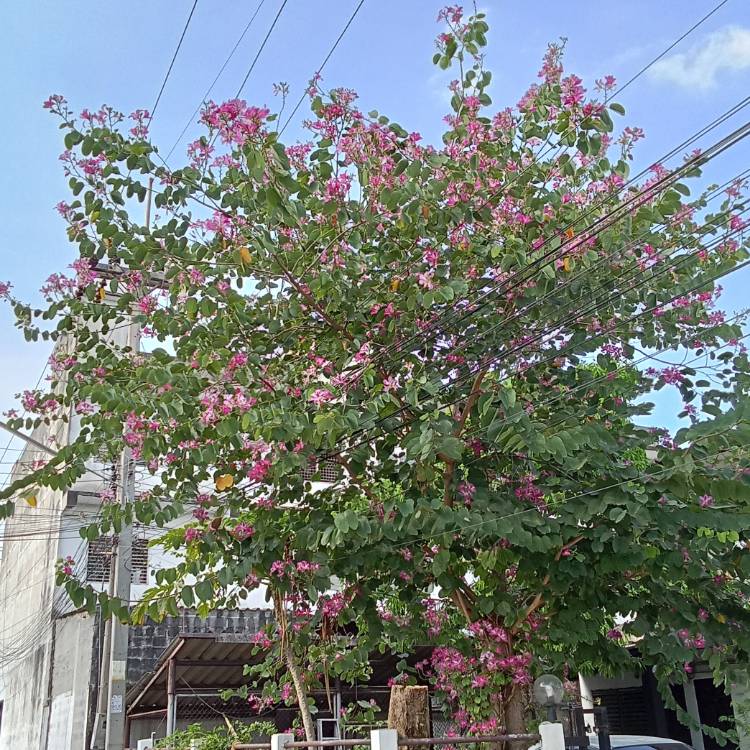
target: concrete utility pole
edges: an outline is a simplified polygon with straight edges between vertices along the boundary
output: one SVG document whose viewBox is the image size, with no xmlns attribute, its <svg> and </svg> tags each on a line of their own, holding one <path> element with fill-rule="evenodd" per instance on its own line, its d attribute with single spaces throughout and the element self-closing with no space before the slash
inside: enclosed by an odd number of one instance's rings
<svg viewBox="0 0 750 750">
<path fill-rule="evenodd" d="M 129 634 L 129 627 L 127 623 L 123 624 L 113 614 L 110 629 L 109 682 L 108 694 L 105 750 L 123 750 L 126 711 L 125 698 L 127 687 L 127 661 Z M 128 607 L 130 599 L 132 548 L 132 526 L 124 524 L 118 537 L 118 543 L 113 552 L 110 575 L 114 575 L 114 583 L 115 596 Z M 123 452 L 121 462 L 119 493 L 121 508 L 133 501 L 135 492 L 135 471 L 130 448 L 126 447 Z"/>
<path fill-rule="evenodd" d="M 110 627 L 109 682 L 105 750 L 123 750 L 125 743 L 127 675 L 127 664 L 129 633 L 129 623 L 122 624 L 113 614 Z M 132 526 L 123 524 L 110 566 L 110 575 L 114 575 L 115 596 L 128 607 L 130 602 L 132 555 Z M 135 500 L 135 468 L 130 447 L 125 445 L 121 459 L 118 496 L 122 509 Z M 135 355 L 140 347 L 140 326 L 132 321 L 129 327 L 127 344 Z M 147 192 L 145 222 L 147 232 L 150 227 L 153 178 L 150 178 Z"/>
</svg>

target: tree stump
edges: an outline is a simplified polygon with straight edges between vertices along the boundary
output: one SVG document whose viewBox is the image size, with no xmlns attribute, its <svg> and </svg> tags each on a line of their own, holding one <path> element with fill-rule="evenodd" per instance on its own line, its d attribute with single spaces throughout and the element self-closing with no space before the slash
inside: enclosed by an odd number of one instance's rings
<svg viewBox="0 0 750 750">
<path fill-rule="evenodd" d="M 430 736 L 430 709 L 428 687 L 422 686 L 395 685 L 391 687 L 388 717 L 388 728 L 397 730 L 400 737 L 417 738 Z M 427 745 L 421 747 L 417 750 L 427 750 Z"/>
</svg>

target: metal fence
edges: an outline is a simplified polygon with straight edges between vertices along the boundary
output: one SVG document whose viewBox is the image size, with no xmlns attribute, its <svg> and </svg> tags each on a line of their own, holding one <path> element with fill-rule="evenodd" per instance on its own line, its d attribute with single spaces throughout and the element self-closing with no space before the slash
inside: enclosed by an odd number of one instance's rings
<svg viewBox="0 0 750 750">
<path fill-rule="evenodd" d="M 506 734 L 502 735 L 487 735 L 443 737 L 409 738 L 399 737 L 398 742 L 398 747 L 448 747 L 474 745 L 507 743 L 517 746 L 523 744 L 528 746 L 540 740 L 540 736 L 536 734 Z M 310 741 L 295 741 L 284 743 L 283 750 L 292 750 L 306 748 L 313 750 L 317 748 L 342 748 L 367 747 L 372 743 L 369 737 L 360 738 Z M 232 750 L 271 750 L 271 743 L 237 743 L 232 746 Z"/>
</svg>

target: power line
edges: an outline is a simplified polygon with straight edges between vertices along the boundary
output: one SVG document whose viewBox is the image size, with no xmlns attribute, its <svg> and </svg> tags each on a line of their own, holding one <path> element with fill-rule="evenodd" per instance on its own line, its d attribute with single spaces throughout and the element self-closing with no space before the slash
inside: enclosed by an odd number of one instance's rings
<svg viewBox="0 0 750 750">
<path fill-rule="evenodd" d="M 12 434 L 0 457 L 0 462 L 3 462 L 8 452 L 11 448 L 14 437 Z M 45 365 L 36 383 L 34 390 L 38 389 L 46 373 L 49 366 L 49 359 L 45 364 Z M 27 414 L 27 409 L 23 409 L 22 418 Z M 23 452 L 27 449 L 24 448 L 14 449 Z M 7 483 L 7 479 L 3 481 L 3 486 Z"/>
<path fill-rule="evenodd" d="M 658 193 L 660 189 L 668 187 L 683 171 L 687 171 L 694 166 L 694 161 L 689 161 L 659 180 L 657 184 L 653 184 L 628 198 L 626 202 L 617 206 L 615 210 L 602 217 L 593 225 L 586 230 L 586 235 L 592 238 L 622 217 L 616 216 L 618 212 L 622 213 L 632 203 L 637 204 L 645 196 L 652 197 Z M 744 126 L 715 144 L 702 154 L 700 163 L 704 164 L 715 158 L 736 142 L 747 135 L 750 124 Z M 693 142 L 720 124 L 741 108 L 750 103 L 750 96 L 745 101 L 731 109 L 665 156 L 662 161 L 667 160 L 676 154 L 684 145 Z M 552 293 L 558 293 L 579 276 L 589 269 L 586 269 L 575 275 L 563 285 L 556 288 Z M 548 258 L 549 253 L 536 261 L 535 265 Z M 560 249 L 561 254 L 565 252 L 567 243 L 563 243 Z M 463 319 L 475 314 L 475 310 L 465 314 Z M 594 230 L 600 224 L 604 224 L 608 220 L 610 224 Z M 491 289 L 482 295 L 486 297 L 495 290 Z M 263 403 L 267 406 L 272 404 L 274 400 Z M 549 260 L 543 265 L 548 265 L 553 260 Z M 577 217 L 576 221 L 580 221 L 581 217 Z"/>
<path fill-rule="evenodd" d="M 750 265 L 750 259 L 732 268 L 703 280 L 692 288 L 681 292 L 669 301 L 671 302 L 678 298 L 686 295 L 733 272 L 740 270 Z M 368 427 L 362 428 L 345 437 L 348 440 L 359 435 L 368 433 L 379 425 L 395 417 L 407 410 L 403 407 L 388 415 L 377 419 Z M 346 450 L 350 451 L 368 442 L 373 438 L 365 437 L 353 445 L 350 445 L 335 452 L 326 452 L 321 458 L 326 461 L 340 455 Z M 390 428 L 388 432 L 405 427 L 417 421 L 418 417 L 405 420 L 400 424 Z M 639 313 L 631 318 L 631 321 L 653 311 L 667 303 L 662 303 Z M 437 391 L 436 395 L 457 383 L 458 380 L 447 384 Z M 457 400 L 441 405 L 435 408 L 445 408 L 457 402 L 461 397 Z M 434 395 L 423 400 L 420 404 L 434 400 Z M 603 335 L 610 335 L 608 331 L 592 338 L 599 338 Z M 587 315 L 597 310 L 586 310 Z M 467 379 L 474 373 L 470 373 L 462 379 Z M 685 256 L 680 256 L 683 261 Z M 559 351 L 555 356 L 560 356 Z M 383 434 L 381 430 L 380 437 Z"/>
<path fill-rule="evenodd" d="M 194 0 L 188 17 L 183 29 L 177 45 L 164 78 L 148 119 L 148 125 L 152 121 L 172 71 L 176 59 L 181 47 L 196 8 L 198 0 Z"/>
<path fill-rule="evenodd" d="M 244 78 L 237 91 L 236 98 L 239 98 L 241 93 L 269 39 L 284 9 L 287 4 L 288 0 L 282 0 L 282 2 L 271 25 L 268 30 Z"/>
<path fill-rule="evenodd" d="M 601 226 L 612 219 L 615 214 L 624 212 L 629 206 L 656 193 L 657 188 L 667 187 L 686 172 L 719 155 L 728 145 L 733 145 L 732 140 L 746 137 L 750 123 L 746 124 L 712 146 L 705 152 L 690 159 L 646 188 L 615 207 L 613 211 L 600 217 L 574 237 L 565 240 L 556 248 L 552 248 L 502 281 L 477 290 L 475 294 L 476 302 L 467 297 L 466 304 L 483 303 L 469 313 L 461 313 L 456 303 L 444 314 L 438 315 L 424 330 L 384 349 L 373 360 L 387 359 L 390 353 L 396 354 L 407 350 L 408 344 L 417 339 L 421 340 L 433 330 L 432 338 L 440 333 L 439 327 L 455 322 L 460 323 L 489 304 L 496 295 L 507 290 L 512 285 L 519 285 L 531 278 L 531 274 L 553 263 L 564 256 L 566 252 L 583 238 L 590 237 L 593 230 L 602 231 Z M 668 160 L 750 104 L 750 97 L 746 97 L 692 136 L 680 144 L 659 160 L 661 164 Z M 607 204 L 648 172 L 646 168 L 625 183 L 615 193 L 594 204 L 556 233 L 546 238 L 537 250 L 542 250 L 562 234 Z M 489 205 L 489 201 L 485 201 L 484 206 Z"/>
<path fill-rule="evenodd" d="M 208 88 L 204 94 L 201 101 L 187 121 L 181 132 L 165 157 L 165 163 L 170 157 L 199 113 L 202 105 L 207 99 L 252 25 L 256 17 L 264 4 L 265 0 L 260 0 L 248 23 L 245 26 L 240 36 Z"/>
<path fill-rule="evenodd" d="M 715 144 L 706 151 L 704 155 L 704 162 L 713 159 L 725 150 L 738 142 L 743 138 L 750 134 L 750 123 L 746 123 L 745 125 Z M 348 437 L 350 438 L 359 434 L 363 434 L 378 424 L 397 415 L 406 411 L 407 407 L 403 406 L 394 413 L 375 421 L 374 424 L 367 428 L 361 428 Z M 631 197 L 625 203 L 620 205 L 609 216 L 605 216 L 595 222 L 594 226 L 601 223 L 606 219 L 611 217 L 612 214 L 622 210 L 623 206 L 627 207 L 629 203 L 636 202 L 642 199 L 643 190 L 641 193 Z M 691 162 L 689 160 L 683 167 L 667 175 L 664 180 L 669 179 L 674 180 L 680 171 L 691 166 Z M 471 316 L 476 314 L 480 308 L 486 306 L 489 302 L 484 302 L 482 306 L 465 313 L 459 322 Z M 493 292 L 492 288 L 482 296 L 486 299 Z M 649 186 L 645 192 L 653 191 L 654 186 Z M 591 228 L 589 228 L 587 235 L 591 235 Z M 326 458 L 330 458 L 330 454 L 326 454 Z M 530 265 L 533 266 L 538 262 L 536 261 Z M 546 255 L 539 259 L 541 260 L 545 259 Z M 603 230 L 599 229 L 597 233 Z"/>
<path fill-rule="evenodd" d="M 327 63 L 333 54 L 359 12 L 365 1 L 366 0 L 359 0 L 359 1 L 353 12 L 321 64 L 316 71 L 315 75 L 319 76 Z M 282 135 L 301 106 L 308 92 L 304 91 L 278 134 Z"/>
<path fill-rule="evenodd" d="M 624 84 L 616 89 L 612 95 L 620 93 L 631 85 L 631 84 L 647 71 L 694 31 L 726 4 L 730 0 L 723 0 L 685 32 L 669 46 L 642 68 Z"/>
</svg>

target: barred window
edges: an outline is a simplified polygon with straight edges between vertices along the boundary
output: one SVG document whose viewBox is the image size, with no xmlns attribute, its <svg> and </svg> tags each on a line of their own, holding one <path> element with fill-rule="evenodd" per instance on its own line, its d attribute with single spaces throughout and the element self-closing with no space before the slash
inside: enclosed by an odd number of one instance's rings
<svg viewBox="0 0 750 750">
<path fill-rule="evenodd" d="M 104 583 L 109 581 L 112 556 L 113 542 L 117 537 L 105 536 L 89 542 L 87 553 L 87 569 L 86 580 L 90 582 L 97 582 Z M 146 538 L 133 536 L 132 545 L 132 554 L 129 566 L 131 573 L 131 583 L 144 584 L 148 583 L 148 542 Z"/>
<path fill-rule="evenodd" d="M 340 479 L 341 471 L 340 466 L 334 461 L 329 459 L 322 462 L 322 466 L 319 462 L 312 460 L 301 472 L 302 479 L 305 481 L 315 481 L 327 483 L 334 483 Z"/>
</svg>

